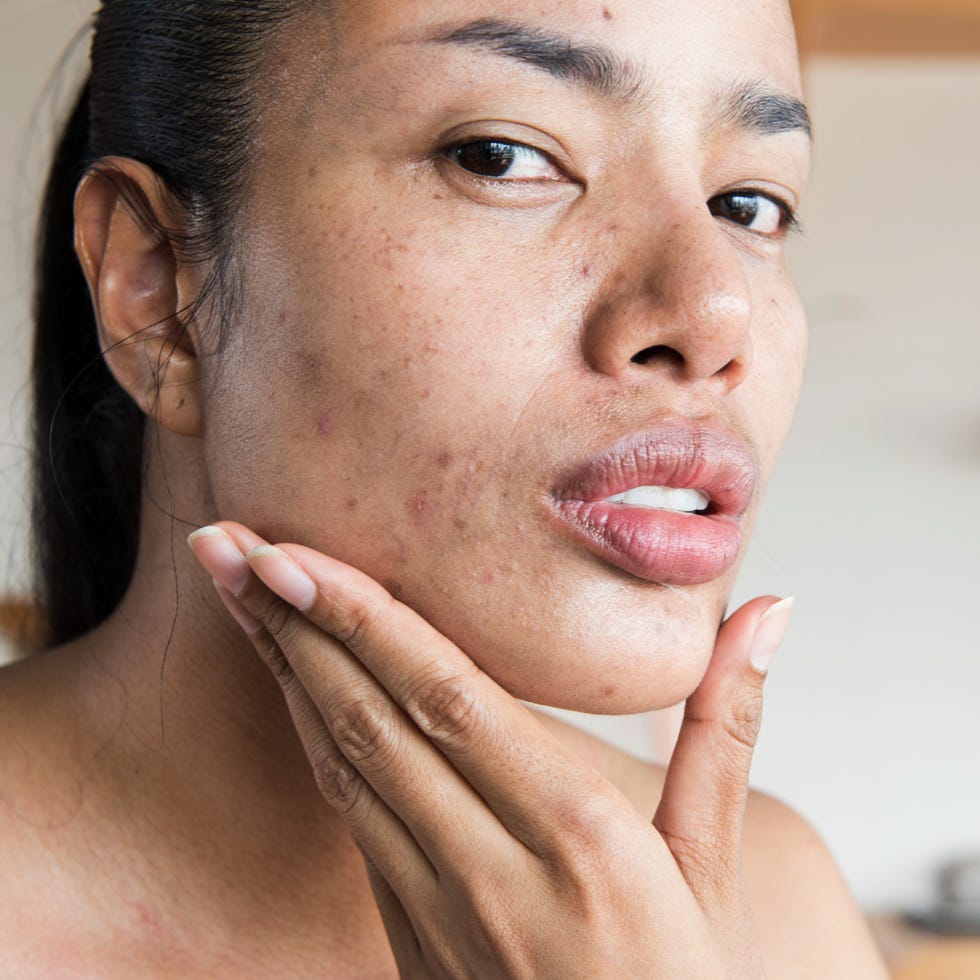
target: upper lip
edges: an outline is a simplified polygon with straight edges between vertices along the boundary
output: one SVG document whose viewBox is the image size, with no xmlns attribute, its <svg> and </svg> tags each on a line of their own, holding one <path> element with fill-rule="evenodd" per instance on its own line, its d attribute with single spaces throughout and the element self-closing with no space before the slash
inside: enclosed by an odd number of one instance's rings
<svg viewBox="0 0 980 980">
<path fill-rule="evenodd" d="M 595 502 L 640 486 L 659 486 L 700 490 L 710 498 L 709 513 L 738 517 L 746 510 L 753 496 L 757 481 L 758 465 L 755 456 L 743 440 L 725 427 L 674 421 L 628 437 L 570 468 L 560 479 L 552 494 L 556 501 L 574 501 Z"/>
</svg>

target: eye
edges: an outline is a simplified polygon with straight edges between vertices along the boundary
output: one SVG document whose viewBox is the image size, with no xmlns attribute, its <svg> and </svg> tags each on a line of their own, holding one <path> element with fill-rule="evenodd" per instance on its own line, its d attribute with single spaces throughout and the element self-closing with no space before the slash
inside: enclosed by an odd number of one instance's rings
<svg viewBox="0 0 980 980">
<path fill-rule="evenodd" d="M 506 140 L 482 139 L 455 144 L 444 151 L 445 157 L 467 172 L 483 178 L 505 181 L 561 180 L 565 177 L 546 154 L 527 145 Z"/>
<path fill-rule="evenodd" d="M 789 206 L 774 198 L 756 191 L 735 191 L 715 197 L 708 202 L 708 207 L 711 214 L 742 226 L 756 233 L 771 237 L 777 237 L 788 228 L 796 227 L 797 222 Z"/>
</svg>

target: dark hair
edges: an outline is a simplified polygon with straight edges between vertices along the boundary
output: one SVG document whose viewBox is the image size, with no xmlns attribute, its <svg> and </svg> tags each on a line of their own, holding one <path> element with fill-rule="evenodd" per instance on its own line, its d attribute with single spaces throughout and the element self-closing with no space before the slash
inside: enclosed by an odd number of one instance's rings
<svg viewBox="0 0 980 980">
<path fill-rule="evenodd" d="M 49 644 L 66 642 L 94 628 L 118 605 L 132 577 L 138 545 L 145 417 L 113 378 L 103 360 L 88 290 L 73 248 L 73 199 L 78 180 L 108 156 L 129 157 L 150 166 L 189 217 L 190 235 L 175 237 L 155 223 L 138 196 L 118 188 L 137 218 L 171 240 L 184 255 L 213 263 L 207 290 L 221 295 L 227 286 L 232 225 L 248 171 L 250 141 L 258 116 L 256 81 L 278 27 L 311 0 L 105 0 L 95 19 L 91 71 L 60 139 L 44 195 L 38 235 L 32 377 L 34 395 L 32 531 L 36 598 Z"/>
</svg>

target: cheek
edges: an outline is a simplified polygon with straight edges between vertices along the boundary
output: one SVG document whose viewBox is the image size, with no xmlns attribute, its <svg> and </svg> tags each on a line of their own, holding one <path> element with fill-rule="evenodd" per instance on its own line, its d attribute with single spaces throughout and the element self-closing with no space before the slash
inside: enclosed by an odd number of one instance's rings
<svg viewBox="0 0 980 980">
<path fill-rule="evenodd" d="M 808 340 L 805 316 L 798 295 L 788 282 L 774 295 L 770 295 L 763 308 L 765 312 L 760 318 L 754 344 L 752 372 L 741 396 L 751 401 L 748 417 L 758 419 L 757 447 L 767 473 L 771 470 L 788 434 L 800 395 L 806 360 Z"/>
</svg>

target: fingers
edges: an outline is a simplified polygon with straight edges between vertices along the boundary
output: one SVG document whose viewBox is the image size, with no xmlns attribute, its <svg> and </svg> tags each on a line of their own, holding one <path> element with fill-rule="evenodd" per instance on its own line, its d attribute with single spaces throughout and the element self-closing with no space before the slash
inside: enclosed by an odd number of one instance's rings
<svg viewBox="0 0 980 980">
<path fill-rule="evenodd" d="M 279 682 L 312 765 L 322 794 L 341 814 L 356 837 L 397 891 L 399 878 L 383 855 L 407 835 L 413 840 L 412 850 L 424 854 L 430 863 L 450 867 L 469 856 L 477 846 L 488 856 L 512 843 L 482 799 L 412 723 L 375 678 L 340 643 L 267 588 L 259 578 L 238 572 L 229 581 L 244 582 L 234 597 L 220 587 L 219 594 L 242 625 Z M 222 528 L 192 537 L 192 548 L 204 566 L 227 576 L 233 559 L 219 553 L 234 546 Z M 292 570 L 292 562 L 275 549 L 261 548 L 251 553 L 254 566 L 268 576 L 278 560 Z"/>
<path fill-rule="evenodd" d="M 377 871 L 386 878 L 393 893 L 412 894 L 431 900 L 436 886 L 436 874 L 421 848 L 402 822 L 380 798 L 357 768 L 341 751 L 321 712 L 263 620 L 252 614 L 235 595 L 216 581 L 218 595 L 245 630 L 253 645 L 278 682 L 313 771 L 321 795 L 339 813 L 363 851 L 368 852 Z M 204 568 L 231 584 L 242 583 L 238 594 L 265 587 L 253 577 L 237 546 L 251 546 L 261 539 L 237 526 L 229 528 L 234 538 L 222 529 L 208 528 L 191 536 L 191 547 Z M 365 671 L 343 650 L 340 657 L 331 658 L 337 690 L 348 691 L 359 682 Z M 271 595 L 267 619 L 273 623 L 286 623 L 287 606 Z"/>
<path fill-rule="evenodd" d="M 662 797 L 653 823 L 666 840 L 689 886 L 704 907 L 732 901 L 740 887 L 741 838 L 750 767 L 762 716 L 762 692 L 767 666 L 783 637 L 792 608 L 792 601 L 767 597 L 754 600 L 737 610 L 720 628 L 712 661 L 699 687 L 688 699 L 679 738 L 668 768 Z"/>
<path fill-rule="evenodd" d="M 280 549 L 261 548 L 249 554 L 250 567 L 280 598 L 262 597 L 248 584 L 237 597 L 279 640 L 279 645 L 322 713 L 335 710 L 337 681 L 330 662 L 348 650 L 411 723 L 375 725 L 376 750 L 354 762 L 386 803 L 404 820 L 437 866 L 452 868 L 460 859 L 459 847 L 472 853 L 478 842 L 503 858 L 501 838 L 516 839 L 538 855 L 563 857 L 586 840 L 592 846 L 611 814 L 627 815 L 650 831 L 623 796 L 598 774 L 570 757 L 529 711 L 482 672 L 455 645 L 370 578 L 344 564 L 300 546 L 285 545 Z M 379 699 L 366 687 L 343 707 L 346 712 L 361 712 Z M 494 820 L 491 828 L 480 808 Z M 290 608 L 303 611 L 289 618 Z"/>
<path fill-rule="evenodd" d="M 458 788 L 447 797 L 440 787 L 460 785 L 458 779 L 445 783 L 444 770 L 433 770 L 432 795 L 427 801 L 420 793 L 416 778 L 404 779 L 417 771 L 434 747 L 510 834 L 540 855 L 571 846 L 579 829 L 586 836 L 609 815 L 608 806 L 632 811 L 611 784 L 570 758 L 530 712 L 482 671 L 446 637 L 366 575 L 310 549 L 285 544 L 279 549 L 254 551 L 248 556 L 252 569 L 276 593 L 301 608 L 305 617 L 321 630 L 337 638 L 360 661 L 414 724 L 422 739 L 406 738 L 404 743 L 415 764 L 403 761 L 371 781 L 413 830 L 438 826 L 439 836 L 457 833 L 462 814 L 480 817 L 472 808 L 460 809 Z M 494 834 L 488 830 L 484 838 L 479 823 L 467 828 L 467 835 L 491 848 Z M 306 677 L 303 651 L 294 646 L 290 651 L 296 669 Z"/>
</svg>

